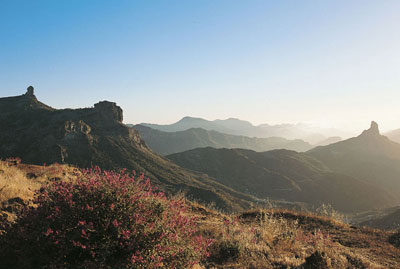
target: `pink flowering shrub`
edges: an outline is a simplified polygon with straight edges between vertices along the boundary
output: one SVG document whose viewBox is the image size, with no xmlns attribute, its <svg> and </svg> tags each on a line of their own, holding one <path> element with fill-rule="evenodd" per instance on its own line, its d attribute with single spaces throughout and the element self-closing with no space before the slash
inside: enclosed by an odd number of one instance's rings
<svg viewBox="0 0 400 269">
<path fill-rule="evenodd" d="M 144 180 L 143 174 L 138 179 L 123 172 L 119 173 L 109 172 L 95 168 L 83 171 L 75 182 L 55 181 L 41 188 L 35 199 L 36 207 L 27 208 L 14 225 L 8 228 L 5 235 L 0 240 L 0 266 L 28 268 L 44 267 L 55 268 L 90 268 L 94 267 L 105 268 L 188 268 L 197 263 L 208 255 L 207 250 L 212 242 L 197 235 L 196 221 L 185 214 L 186 207 L 182 199 L 167 199 L 164 194 L 153 189 L 148 180 Z"/>
</svg>

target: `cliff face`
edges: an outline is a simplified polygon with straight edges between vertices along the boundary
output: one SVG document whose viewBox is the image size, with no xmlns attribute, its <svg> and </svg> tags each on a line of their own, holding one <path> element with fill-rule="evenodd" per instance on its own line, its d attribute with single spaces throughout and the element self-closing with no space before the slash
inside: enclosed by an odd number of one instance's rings
<svg viewBox="0 0 400 269">
<path fill-rule="evenodd" d="M 70 163 L 81 166 L 87 166 L 98 163 L 100 157 L 97 149 L 103 146 L 102 142 L 105 136 L 110 135 L 118 136 L 122 140 L 132 140 L 135 147 L 146 149 L 145 143 L 140 138 L 137 132 L 128 128 L 122 123 L 123 117 L 123 110 L 113 102 L 103 101 L 95 104 L 93 108 L 77 109 L 54 109 L 38 101 L 34 94 L 34 88 L 30 86 L 24 95 L 0 99 L 0 120 L 2 128 L 0 135 L 0 156 L 18 156 L 30 163 L 51 163 L 55 162 L 64 163 Z"/>
<path fill-rule="evenodd" d="M 19 157 L 26 163 L 37 164 L 66 163 L 85 168 L 97 165 L 105 169 L 117 170 L 121 168 L 143 172 L 156 184 L 163 189 L 173 192 L 182 190 L 198 199 L 208 202 L 214 202 L 219 206 L 228 210 L 244 208 L 254 201 L 252 197 L 238 193 L 220 184 L 204 175 L 200 176 L 192 173 L 176 165 L 170 161 L 152 152 L 146 145 L 136 130 L 128 127 L 122 123 L 123 117 L 123 110 L 114 103 L 106 101 L 99 102 L 91 108 L 77 109 L 55 109 L 38 101 L 34 94 L 34 90 L 30 86 L 26 94 L 14 97 L 0 98 L 0 158 Z"/>
<path fill-rule="evenodd" d="M 123 113 L 122 109 L 118 106 L 117 107 L 116 103 L 106 101 L 102 101 L 94 105 L 94 109 L 105 119 L 109 119 L 119 121 L 117 122 L 122 122 L 123 120 Z"/>
</svg>

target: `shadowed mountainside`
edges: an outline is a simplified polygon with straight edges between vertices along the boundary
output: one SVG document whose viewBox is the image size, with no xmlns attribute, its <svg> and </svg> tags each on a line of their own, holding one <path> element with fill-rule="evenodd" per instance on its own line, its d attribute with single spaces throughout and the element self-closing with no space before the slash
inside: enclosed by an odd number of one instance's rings
<svg viewBox="0 0 400 269">
<path fill-rule="evenodd" d="M 392 208 L 384 210 L 387 211 L 385 215 L 381 216 L 373 217 L 360 223 L 359 225 L 364 226 L 368 226 L 374 228 L 390 230 L 393 229 L 399 229 L 400 227 L 400 207 L 397 206 L 397 207 Z"/>
<path fill-rule="evenodd" d="M 206 202 L 213 202 L 219 207 L 229 210 L 236 210 L 249 207 L 252 202 L 257 202 L 254 198 L 232 190 L 220 184 L 206 175 L 200 175 L 187 171 L 168 160 L 152 152 L 140 137 L 137 131 L 122 124 L 122 109 L 114 103 L 105 101 L 95 104 L 93 108 L 75 109 L 54 109 L 38 101 L 30 86 L 26 94 L 14 97 L 0 98 L 0 158 L 19 157 L 26 163 L 37 164 L 66 163 L 86 168 L 94 165 L 113 170 L 125 168 L 145 173 L 156 185 L 169 192 L 185 191 L 189 195 Z"/>
<path fill-rule="evenodd" d="M 354 212 L 393 205 L 395 201 L 389 194 L 378 187 L 371 185 L 353 177 L 334 172 L 318 160 L 305 154 L 284 150 L 277 150 L 259 153 L 250 150 L 201 148 L 166 156 L 182 167 L 205 173 L 218 180 L 223 184 L 237 190 L 255 195 L 260 198 L 282 199 L 305 202 L 317 206 L 327 202 L 342 212 Z"/>
<path fill-rule="evenodd" d="M 284 138 L 277 137 L 263 138 L 230 135 L 215 131 L 211 131 L 200 128 L 192 128 L 184 131 L 172 132 L 165 132 L 141 125 L 136 125 L 132 127 L 138 131 L 141 137 L 151 149 L 160 154 L 165 155 L 181 152 L 192 149 L 204 147 L 223 148 L 238 148 L 249 149 L 257 151 L 266 151 L 276 149 L 287 149 L 297 151 L 306 151 L 312 148 L 313 146 L 302 140 L 288 140 Z"/>
<path fill-rule="evenodd" d="M 319 160 L 332 170 L 352 176 L 381 187 L 392 193 L 396 197 L 400 197 L 400 144 L 396 143 L 381 135 L 377 123 L 372 122 L 370 129 L 364 131 L 359 136 L 326 146 L 322 147 L 317 147 L 307 152 L 307 154 Z"/>
</svg>

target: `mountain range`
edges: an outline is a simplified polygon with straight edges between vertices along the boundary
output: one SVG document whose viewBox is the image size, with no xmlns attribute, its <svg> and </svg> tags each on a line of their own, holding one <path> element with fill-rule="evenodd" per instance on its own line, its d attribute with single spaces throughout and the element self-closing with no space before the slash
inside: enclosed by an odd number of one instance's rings
<svg viewBox="0 0 400 269">
<path fill-rule="evenodd" d="M 192 149 L 204 147 L 223 148 L 238 148 L 249 149 L 257 151 L 266 151 L 276 149 L 287 149 L 301 152 L 313 148 L 312 145 L 302 140 L 290 140 L 278 137 L 261 138 L 240 136 L 226 134 L 211 130 L 207 130 L 200 128 L 192 128 L 184 131 L 170 132 L 165 132 L 141 125 L 136 125 L 132 127 L 138 131 L 141 137 L 152 150 L 162 155 L 166 155 L 181 152 Z"/>
<path fill-rule="evenodd" d="M 366 130 L 359 136 L 326 146 L 317 147 L 305 153 L 300 153 L 284 150 L 278 150 L 258 153 L 253 151 L 237 149 L 215 149 L 209 148 L 192 150 L 166 156 L 179 165 L 195 171 L 206 173 L 227 186 L 253 194 L 260 198 L 271 197 L 275 199 L 283 199 L 301 201 L 313 204 L 324 203 L 329 203 L 342 211 L 358 211 L 396 205 L 400 200 L 400 145 L 381 135 L 376 123 L 372 121 L 370 129 Z"/>
<path fill-rule="evenodd" d="M 219 207 L 230 211 L 248 208 L 255 204 L 265 204 L 265 198 L 294 204 L 303 203 L 316 207 L 325 202 L 344 212 L 356 212 L 394 206 L 400 201 L 400 145 L 380 134 L 377 124 L 373 122 L 370 129 L 366 130 L 359 136 L 324 146 L 319 146 L 303 153 L 287 150 L 277 150 L 258 152 L 248 149 L 206 148 L 197 148 L 163 157 L 154 152 L 151 148 L 167 155 L 170 145 L 183 150 L 187 147 L 208 146 L 211 142 L 213 147 L 253 147 L 263 151 L 262 147 L 274 147 L 278 144 L 301 142 L 277 138 L 261 139 L 225 134 L 208 130 L 210 124 L 224 130 L 238 130 L 245 126 L 249 131 L 262 130 L 262 127 L 234 119 L 210 122 L 200 119 L 194 120 L 203 124 L 204 129 L 192 129 L 180 131 L 169 129 L 169 133 L 162 131 L 156 131 L 144 126 L 129 127 L 123 123 L 123 110 L 114 103 L 106 101 L 99 102 L 90 108 L 76 109 L 56 109 L 38 101 L 33 92 L 33 87 L 29 87 L 25 95 L 0 98 L 0 158 L 21 157 L 24 163 L 37 164 L 65 163 L 86 168 L 97 164 L 100 168 L 117 170 L 125 168 L 145 173 L 157 186 L 171 194 L 181 191 L 201 201 L 214 203 Z M 190 118 L 174 126 L 177 130 L 194 122 Z M 158 150 L 154 145 L 155 139 L 159 139 Z M 187 141 L 182 137 L 190 137 Z M 151 146 L 147 146 L 146 139 Z"/>
<path fill-rule="evenodd" d="M 400 197 L 400 144 L 392 141 L 385 136 L 381 135 L 378 126 L 377 122 L 372 122 L 370 129 L 364 131 L 359 136 L 326 146 L 311 149 L 307 154 L 319 160 L 332 170 L 352 176 L 381 187 L 385 189 L 394 195 Z"/>
<path fill-rule="evenodd" d="M 367 210 L 377 207 L 385 207 L 393 204 L 397 201 L 385 191 L 375 186 L 353 177 L 335 172 L 318 160 L 306 154 L 285 150 L 276 150 L 265 152 L 258 152 L 240 149 L 226 149 L 201 148 L 166 156 L 182 167 L 205 173 L 231 188 L 254 195 L 260 198 L 280 199 L 303 202 L 317 206 L 323 204 L 330 204 L 335 208 L 343 212 L 354 212 Z"/>
<path fill-rule="evenodd" d="M 184 131 L 193 128 L 201 128 L 207 130 L 211 130 L 226 134 L 261 138 L 274 137 L 280 137 L 293 140 L 294 139 L 301 139 L 311 144 L 316 144 L 332 136 L 349 137 L 351 134 L 335 129 L 328 129 L 314 128 L 304 124 L 283 124 L 275 125 L 263 124 L 256 126 L 247 121 L 244 121 L 239 119 L 231 118 L 224 120 L 217 120 L 211 121 L 200 118 L 189 117 L 185 117 L 175 123 L 167 125 L 162 125 L 146 123 L 141 123 L 141 125 L 166 132 L 171 132 Z"/>
<path fill-rule="evenodd" d="M 33 87 L 29 87 L 26 94 L 14 97 L 0 98 L 0 158 L 20 157 L 24 163 L 35 164 L 67 163 L 85 168 L 97 165 L 102 168 L 116 170 L 125 168 L 129 171 L 135 170 L 139 173 L 144 173 L 159 187 L 170 193 L 183 191 L 197 199 L 210 203 L 215 203 L 217 207 L 227 210 L 238 210 L 246 208 L 259 201 L 253 197 L 233 190 L 204 175 L 193 173 L 156 154 L 148 148 L 136 130 L 128 127 L 122 123 L 123 117 L 123 110 L 114 103 L 106 101 L 99 102 L 91 108 L 77 109 L 55 109 L 38 101 L 34 94 Z"/>
</svg>

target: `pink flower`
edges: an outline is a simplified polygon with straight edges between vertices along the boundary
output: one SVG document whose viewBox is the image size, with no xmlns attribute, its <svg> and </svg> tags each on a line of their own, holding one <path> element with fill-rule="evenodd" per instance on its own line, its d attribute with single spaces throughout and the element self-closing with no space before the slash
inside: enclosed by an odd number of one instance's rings
<svg viewBox="0 0 400 269">
<path fill-rule="evenodd" d="M 50 228 L 49 227 L 45 233 L 46 236 L 48 236 L 53 233 L 53 230 Z"/>
<path fill-rule="evenodd" d="M 224 219 L 225 226 L 226 224 L 228 227 L 229 223 L 230 223 L 228 219 Z"/>
<path fill-rule="evenodd" d="M 119 225 L 118 221 L 115 219 L 112 223 L 114 226 L 115 227 L 117 228 Z"/>
<path fill-rule="evenodd" d="M 126 230 L 122 232 L 123 238 L 125 239 L 129 239 L 130 233 L 130 231 L 128 230 Z"/>
</svg>

